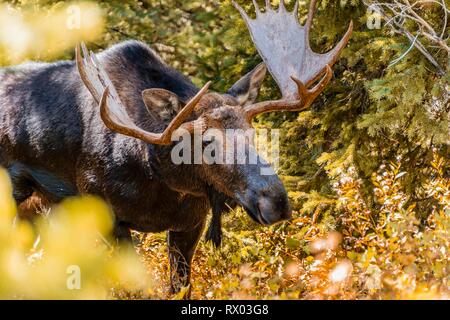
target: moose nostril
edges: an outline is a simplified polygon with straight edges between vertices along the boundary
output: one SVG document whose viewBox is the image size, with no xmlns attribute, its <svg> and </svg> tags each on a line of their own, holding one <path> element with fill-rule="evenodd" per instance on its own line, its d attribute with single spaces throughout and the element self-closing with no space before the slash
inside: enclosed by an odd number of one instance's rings
<svg viewBox="0 0 450 320">
<path fill-rule="evenodd" d="M 266 196 L 263 196 L 259 198 L 258 203 L 258 207 L 261 213 L 273 210 L 271 202 Z"/>
<path fill-rule="evenodd" d="M 269 196 L 269 192 L 265 190 L 263 190 L 262 192 L 261 190 L 260 196 L 263 197 L 268 197 Z"/>
<path fill-rule="evenodd" d="M 282 200 L 271 197 L 265 196 L 261 196 L 258 200 L 258 206 L 259 212 L 266 222 L 273 223 L 289 219 L 291 218 L 292 214 L 290 207 L 287 200 Z"/>
</svg>

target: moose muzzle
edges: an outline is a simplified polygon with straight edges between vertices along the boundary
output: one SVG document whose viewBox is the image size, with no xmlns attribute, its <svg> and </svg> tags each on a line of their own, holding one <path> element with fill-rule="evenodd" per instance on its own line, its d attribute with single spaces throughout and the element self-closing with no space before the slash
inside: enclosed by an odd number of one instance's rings
<svg viewBox="0 0 450 320">
<path fill-rule="evenodd" d="M 256 165 L 248 165 L 244 167 L 244 170 L 247 182 L 246 188 L 242 191 L 235 192 L 235 198 L 246 211 L 253 220 L 261 224 L 270 225 L 281 221 L 290 219 L 292 215 L 287 193 L 280 179 L 268 165 L 262 164 Z M 261 175 L 261 169 L 267 174 Z"/>
</svg>

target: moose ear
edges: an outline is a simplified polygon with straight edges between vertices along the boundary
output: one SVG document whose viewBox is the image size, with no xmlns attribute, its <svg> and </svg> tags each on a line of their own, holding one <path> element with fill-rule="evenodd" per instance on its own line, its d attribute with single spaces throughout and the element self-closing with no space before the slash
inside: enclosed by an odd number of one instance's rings
<svg viewBox="0 0 450 320">
<path fill-rule="evenodd" d="M 261 63 L 250 72 L 245 75 L 232 86 L 227 92 L 238 100 L 239 104 L 243 106 L 254 103 L 258 95 L 260 87 L 264 79 L 267 69 L 264 63 Z"/>
<path fill-rule="evenodd" d="M 184 106 L 184 102 L 174 93 L 170 91 L 163 89 L 151 88 L 153 89 L 147 89 L 142 92 L 142 97 L 145 104 L 148 110 L 152 113 L 156 113 L 161 119 L 165 121 L 172 120 L 175 116 Z"/>
</svg>

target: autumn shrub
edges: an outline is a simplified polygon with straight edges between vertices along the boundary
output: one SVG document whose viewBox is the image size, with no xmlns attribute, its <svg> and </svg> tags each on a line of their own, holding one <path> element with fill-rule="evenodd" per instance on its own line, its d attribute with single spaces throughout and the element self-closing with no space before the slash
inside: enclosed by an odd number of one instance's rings
<svg viewBox="0 0 450 320">
<path fill-rule="evenodd" d="M 74 198 L 68 199 L 52 209 L 50 215 L 36 220 L 34 225 L 16 218 L 16 207 L 12 195 L 11 184 L 5 170 L 0 169 L 0 299 L 103 299 L 112 298 L 126 291 L 128 296 L 133 293 L 143 297 L 152 293 L 152 279 L 147 273 L 133 248 L 124 247 L 119 251 L 113 248 L 114 243 L 110 238 L 112 219 L 109 208 L 99 199 L 92 197 Z"/>
<path fill-rule="evenodd" d="M 450 215 L 448 199 L 450 191 L 450 179 L 444 176 L 444 170 L 448 170 L 448 161 L 435 153 L 431 165 L 430 178 L 421 188 L 424 194 L 435 199 L 437 203 L 425 214 L 418 211 L 418 200 L 412 200 L 402 184 L 402 178 L 409 173 L 402 170 L 402 159 L 381 166 L 379 171 L 373 175 L 372 181 L 374 188 L 376 210 L 370 208 L 359 194 L 360 184 L 351 171 L 342 177 L 336 186 L 339 197 L 338 204 L 342 214 L 338 219 L 338 224 L 343 236 L 343 247 L 348 258 L 355 262 L 355 271 L 360 274 L 364 274 L 366 278 L 361 283 L 361 292 L 373 298 L 427 298 L 448 297 L 450 268 L 449 261 L 449 238 Z"/>
<path fill-rule="evenodd" d="M 336 196 L 334 203 L 328 203 L 330 209 L 328 214 L 307 214 L 296 212 L 292 221 L 269 227 L 260 227 L 248 219 L 243 211 L 232 212 L 225 217 L 224 232 L 224 243 L 217 251 L 210 244 L 202 242 L 197 251 L 193 266 L 193 297 L 200 299 L 421 299 L 449 299 L 449 268 L 450 180 L 448 176 L 449 161 L 435 153 L 433 159 L 429 164 L 429 179 L 421 186 L 423 194 L 435 200 L 435 204 L 424 217 L 424 212 L 419 212 L 417 201 L 412 201 L 402 182 L 409 173 L 402 170 L 402 158 L 383 165 L 371 176 L 375 203 L 368 205 L 361 182 L 354 169 L 350 167 L 337 175 L 333 186 Z M 159 279 L 167 281 L 165 235 L 139 235 L 141 242 L 139 249 Z M 167 289 L 163 285 L 155 289 L 159 296 L 174 298 L 166 295 Z"/>
</svg>

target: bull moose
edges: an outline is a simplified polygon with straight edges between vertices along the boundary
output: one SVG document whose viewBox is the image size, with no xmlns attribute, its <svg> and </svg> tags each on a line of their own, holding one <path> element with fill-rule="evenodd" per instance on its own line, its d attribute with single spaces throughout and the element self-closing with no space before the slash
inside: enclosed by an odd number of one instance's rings
<svg viewBox="0 0 450 320">
<path fill-rule="evenodd" d="M 172 134 L 182 129 L 193 133 L 197 127 L 202 130 L 252 129 L 252 118 L 261 113 L 273 111 L 298 111 L 307 108 L 324 89 L 332 77 L 331 68 L 346 45 L 352 32 L 352 24 L 335 48 L 324 54 L 313 53 L 309 45 L 309 32 L 312 24 L 316 1 L 312 0 L 305 26 L 301 26 L 297 19 L 298 1 L 293 12 L 288 12 L 282 0 L 277 11 L 266 1 L 266 9 L 261 12 L 255 0 L 256 19 L 251 19 L 241 7 L 233 3 L 244 19 L 263 62 L 239 80 L 225 93 L 207 92 L 209 83 L 199 89 L 186 77 L 163 62 L 160 57 L 145 44 L 135 41 L 125 41 L 95 55 L 83 45 L 76 48 L 76 61 L 61 61 L 54 63 L 30 63 L 2 69 L 0 75 L 0 164 L 8 169 L 13 183 L 13 195 L 17 203 L 21 204 L 35 194 L 49 203 L 55 203 L 68 196 L 80 194 L 92 194 L 103 198 L 111 207 L 115 216 L 114 235 L 119 240 L 131 239 L 130 229 L 145 232 L 159 232 L 167 230 L 171 275 L 171 289 L 174 293 L 190 283 L 190 265 L 197 244 L 204 228 L 208 212 L 212 209 L 213 217 L 207 236 L 217 244 L 220 242 L 220 214 L 227 208 L 225 204 L 242 206 L 253 220 L 261 224 L 268 225 L 291 218 L 291 211 L 286 191 L 277 174 L 261 175 L 259 169 L 269 166 L 260 156 L 255 164 L 224 163 L 176 164 L 171 161 Z M 255 102 L 267 69 L 271 72 L 283 95 L 280 100 Z M 251 142 L 247 142 L 245 152 L 247 156 L 256 156 Z"/>
</svg>

